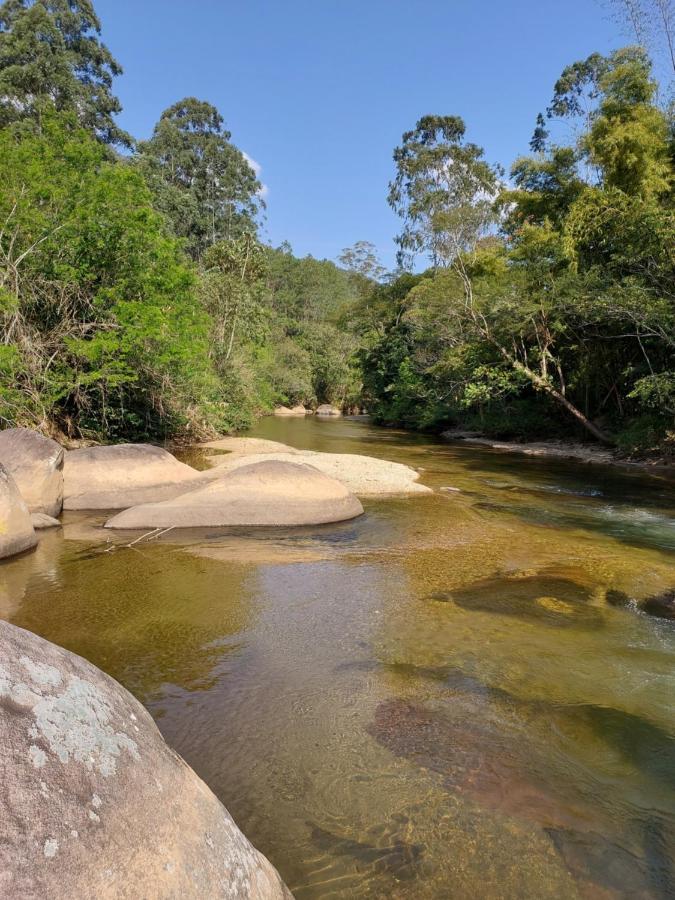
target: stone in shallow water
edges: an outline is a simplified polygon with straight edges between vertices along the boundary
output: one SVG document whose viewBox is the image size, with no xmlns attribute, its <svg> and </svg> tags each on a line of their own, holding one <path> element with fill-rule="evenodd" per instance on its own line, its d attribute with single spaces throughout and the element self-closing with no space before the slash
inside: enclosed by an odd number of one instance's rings
<svg viewBox="0 0 675 900">
<path fill-rule="evenodd" d="M 359 500 L 340 483 L 308 465 L 265 459 L 228 472 L 207 486 L 161 503 L 146 504 L 128 509 L 107 521 L 105 527 L 122 529 L 183 528 L 239 525 L 262 526 L 290 526 L 323 524 L 350 519 L 362 514 L 363 508 Z"/>
<path fill-rule="evenodd" d="M 563 627 L 571 625 L 596 626 L 603 624 L 602 610 L 588 604 L 590 593 L 586 587 L 566 578 L 544 572 L 538 574 L 521 577 L 494 576 L 480 580 L 460 589 L 432 594 L 428 598 L 440 602 L 453 602 L 458 606 L 468 610 L 501 614 Z"/>
<path fill-rule="evenodd" d="M 417 877 L 419 865 L 423 859 L 425 851 L 421 844 L 413 844 L 396 839 L 382 846 L 367 842 L 358 841 L 339 835 L 316 826 L 310 825 L 312 842 L 320 849 L 332 855 L 350 857 L 362 866 L 370 866 L 376 871 L 389 873 L 399 880 L 411 880 Z"/>
<path fill-rule="evenodd" d="M 64 472 L 64 509 L 122 509 L 136 504 L 161 501 L 174 497 L 207 480 L 208 476 L 179 461 L 163 448 L 147 444 L 121 444 L 109 446 L 97 446 L 70 451 L 65 455 Z"/>
<path fill-rule="evenodd" d="M 61 512 L 63 500 L 63 483 L 64 449 L 55 441 L 27 428 L 13 428 L 0 431 L 0 461 L 12 476 L 30 512 L 56 516 Z"/>
<path fill-rule="evenodd" d="M 29 511 L 12 477 L 0 463 L 0 559 L 20 553 L 35 546 L 37 541 Z"/>
<path fill-rule="evenodd" d="M 280 900 L 291 897 L 274 868 L 246 839 L 218 799 L 177 754 L 167 746 L 149 714 L 123 687 L 85 660 L 22 629 L 0 621 L 0 733 L 2 785 L 0 803 L 3 837 L 0 847 L 0 894 L 4 897 L 65 899 L 88 897 L 175 898 L 229 897 L 237 900 Z"/>
<path fill-rule="evenodd" d="M 654 616 L 666 619 L 675 620 L 675 589 L 672 589 L 651 597 L 641 603 L 640 608 L 645 612 Z"/>
</svg>

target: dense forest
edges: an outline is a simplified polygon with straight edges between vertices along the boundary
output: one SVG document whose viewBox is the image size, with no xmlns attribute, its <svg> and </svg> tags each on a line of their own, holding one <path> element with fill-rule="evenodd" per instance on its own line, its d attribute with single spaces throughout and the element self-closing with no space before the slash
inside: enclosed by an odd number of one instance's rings
<svg viewBox="0 0 675 900">
<path fill-rule="evenodd" d="M 161 113 L 149 141 L 137 141 L 118 127 L 114 80 L 122 68 L 103 42 L 91 0 L 6 0 L 0 7 L 0 407 L 2 426 L 23 424 L 69 438 L 187 440 L 245 426 L 278 404 L 331 402 L 346 410 L 365 407 L 381 422 L 430 429 L 455 425 L 505 437 L 585 436 L 633 452 L 675 452 L 675 127 L 666 89 L 657 83 L 648 51 L 640 43 L 570 64 L 555 84 L 549 109 L 537 118 L 529 155 L 516 160 L 508 174 L 468 138 L 465 122 L 455 115 L 424 115 L 395 149 L 388 203 L 401 219 L 397 272 L 385 273 L 371 244 L 361 240 L 334 262 L 294 256 L 289 245 L 272 248 L 260 239 L 264 208 L 260 184 L 246 156 L 234 144 L 220 112 L 204 99 L 183 98 Z"/>
</svg>

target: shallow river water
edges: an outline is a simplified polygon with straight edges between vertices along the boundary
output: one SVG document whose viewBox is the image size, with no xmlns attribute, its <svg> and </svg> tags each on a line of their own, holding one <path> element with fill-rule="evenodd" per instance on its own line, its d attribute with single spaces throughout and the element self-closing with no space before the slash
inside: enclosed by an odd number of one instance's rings
<svg viewBox="0 0 675 900">
<path fill-rule="evenodd" d="M 292 530 L 204 530 L 125 547 L 135 534 L 110 536 L 98 527 L 107 516 L 67 512 L 64 529 L 44 534 L 37 551 L 0 566 L 0 615 L 86 657 L 122 682 L 148 707 L 165 736 L 222 799 L 248 837 L 272 860 L 297 898 L 663 898 L 675 896 L 675 624 L 611 601 L 645 597 L 675 586 L 675 482 L 658 475 L 527 458 L 376 428 L 363 420 L 265 419 L 250 434 L 316 450 L 370 454 L 418 466 L 434 495 L 364 502 L 365 516 L 344 524 Z"/>
</svg>

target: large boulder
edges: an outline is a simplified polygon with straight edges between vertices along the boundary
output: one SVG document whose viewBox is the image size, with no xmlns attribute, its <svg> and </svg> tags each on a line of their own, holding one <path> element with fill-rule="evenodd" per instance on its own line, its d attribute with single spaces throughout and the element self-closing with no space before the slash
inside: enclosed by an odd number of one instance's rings
<svg viewBox="0 0 675 900">
<path fill-rule="evenodd" d="M 274 410 L 274 415 L 278 417 L 292 417 L 299 416 L 303 417 L 308 414 L 308 412 L 303 405 L 297 405 L 291 408 L 283 406 L 276 407 Z"/>
<path fill-rule="evenodd" d="M 192 481 L 197 487 L 204 479 L 203 474 L 178 460 L 164 449 L 146 444 L 121 444 L 108 446 L 97 446 L 70 451 L 66 454 L 64 470 L 64 509 L 120 509 L 143 503 L 150 503 L 170 499 L 190 489 Z"/>
<path fill-rule="evenodd" d="M 0 464 L 0 559 L 20 553 L 35 546 L 37 540 L 28 508 L 22 497 L 14 480 L 2 464 Z"/>
<path fill-rule="evenodd" d="M 179 756 L 167 746 L 149 714 L 121 685 L 85 660 L 22 629 L 0 621 L 0 754 L 2 833 L 0 844 L 0 896 L 25 900 L 87 898 L 229 898 L 253 900 L 278 900 L 291 897 L 273 866 L 249 843 L 219 800 Z"/>
<path fill-rule="evenodd" d="M 13 428 L 0 431 L 0 462 L 13 477 L 30 512 L 41 513 L 54 517 L 60 515 L 63 499 L 63 478 L 64 450 L 57 442 L 29 429 L 23 428 Z"/>
<path fill-rule="evenodd" d="M 342 415 L 341 411 L 337 408 L 329 404 L 321 404 L 316 410 L 316 415 L 326 417 L 337 417 Z"/>
<path fill-rule="evenodd" d="M 341 483 L 310 466 L 287 461 L 264 459 L 225 474 L 204 487 L 168 501 L 137 506 L 122 512 L 107 521 L 105 527 L 124 529 L 211 527 L 236 525 L 257 526 L 292 526 L 321 524 L 354 518 L 364 512 L 360 502 Z"/>
<path fill-rule="evenodd" d="M 275 451 L 272 447 L 260 452 L 247 453 L 246 448 L 236 449 L 237 444 L 231 443 L 232 453 L 226 455 L 209 457 L 209 461 L 218 469 L 230 471 L 267 459 L 273 459 L 283 462 L 305 463 L 342 483 L 348 490 L 359 496 L 378 496 L 432 493 L 431 488 L 418 483 L 419 474 L 415 469 L 400 463 L 357 454 L 339 454 L 297 450 Z"/>
</svg>

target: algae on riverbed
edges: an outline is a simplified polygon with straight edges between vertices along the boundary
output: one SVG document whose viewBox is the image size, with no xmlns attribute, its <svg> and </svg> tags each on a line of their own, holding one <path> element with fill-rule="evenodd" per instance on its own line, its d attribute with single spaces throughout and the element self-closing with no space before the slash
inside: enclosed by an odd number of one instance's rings
<svg viewBox="0 0 675 900">
<path fill-rule="evenodd" d="M 607 602 L 610 589 L 641 599 L 675 585 L 675 559 L 669 544 L 675 532 L 675 488 L 663 479 L 501 456 L 355 423 L 274 419 L 262 422 L 255 434 L 303 447 L 377 455 L 424 468 L 423 481 L 434 488 L 451 485 L 462 491 L 419 498 L 367 501 L 365 517 L 315 530 L 208 529 L 129 547 L 101 530 L 102 517 L 69 513 L 63 530 L 44 535 L 37 552 L 2 566 L 13 601 L 4 616 L 88 657 L 124 683 L 149 707 L 166 737 L 225 802 L 243 831 L 277 866 L 297 897 L 439 898 L 450 889 L 456 898 L 664 898 L 673 875 L 666 862 L 675 826 L 672 778 L 674 625 Z M 624 515 L 646 510 L 661 523 L 640 540 L 630 528 L 616 535 L 616 515 L 602 513 L 610 508 Z M 532 490 L 529 508 L 542 511 L 540 519 L 504 509 L 511 494 L 494 481 Z M 574 524 L 564 517 L 574 503 Z"/>
</svg>

